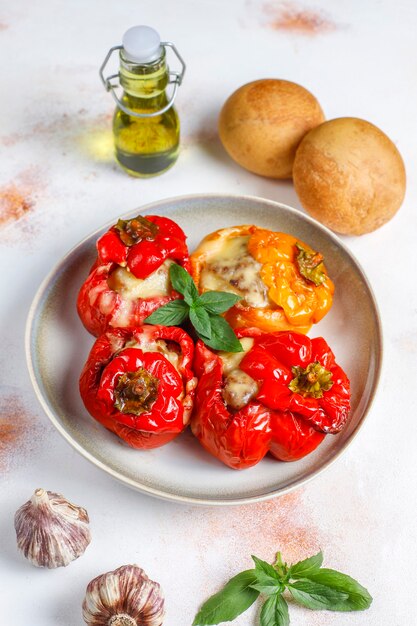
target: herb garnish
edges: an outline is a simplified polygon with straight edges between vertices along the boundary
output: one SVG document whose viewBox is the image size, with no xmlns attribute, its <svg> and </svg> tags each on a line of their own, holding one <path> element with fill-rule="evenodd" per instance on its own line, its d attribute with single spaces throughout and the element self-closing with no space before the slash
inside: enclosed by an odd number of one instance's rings
<svg viewBox="0 0 417 626">
<path fill-rule="evenodd" d="M 174 300 L 161 307 L 146 318 L 145 323 L 160 324 L 168 326 L 181 324 L 188 318 L 193 326 L 197 335 L 205 344 L 214 349 L 231 352 L 242 352 L 243 348 L 230 325 L 220 314 L 225 312 L 240 300 L 240 296 L 228 292 L 208 291 L 200 295 L 190 274 L 179 265 L 174 263 L 169 267 L 169 275 L 173 288 L 183 296 L 185 300 Z"/>
<path fill-rule="evenodd" d="M 282 592 L 288 591 L 296 603 L 313 610 L 350 611 L 366 610 L 373 600 L 368 591 L 352 578 L 340 572 L 322 567 L 323 555 L 321 550 L 318 554 L 289 566 L 282 560 L 281 553 L 278 552 L 276 562 L 272 565 L 252 555 L 256 568 L 241 572 L 227 583 L 224 588 L 205 602 L 193 621 L 193 626 L 206 626 L 231 621 L 250 607 L 261 593 L 268 596 L 263 605 L 260 615 L 260 626 L 288 626 L 290 622 L 288 604 Z"/>
</svg>

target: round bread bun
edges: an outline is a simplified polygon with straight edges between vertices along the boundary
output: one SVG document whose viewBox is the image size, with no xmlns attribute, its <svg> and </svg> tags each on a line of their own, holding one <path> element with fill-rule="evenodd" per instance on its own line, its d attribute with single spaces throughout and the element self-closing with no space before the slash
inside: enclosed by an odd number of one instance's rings
<svg viewBox="0 0 417 626">
<path fill-rule="evenodd" d="M 263 79 L 246 84 L 234 92 L 224 104 L 219 117 L 219 135 L 224 147 L 230 156 L 241 166 L 256 174 L 277 179 L 291 178 L 294 158 L 297 147 L 306 133 L 324 121 L 324 115 L 316 98 L 307 90 L 298 84 L 284 80 L 272 79 Z"/>
<path fill-rule="evenodd" d="M 346 117 L 327 121 L 308 133 L 299 145 L 294 162 L 293 175 L 295 189 L 303 206 L 312 216 L 331 229 L 342 234 L 361 235 L 375 230 L 390 220 L 400 207 L 404 198 L 406 183 L 405 167 L 401 156 L 395 145 L 379 128 L 364 120 Z"/>
</svg>

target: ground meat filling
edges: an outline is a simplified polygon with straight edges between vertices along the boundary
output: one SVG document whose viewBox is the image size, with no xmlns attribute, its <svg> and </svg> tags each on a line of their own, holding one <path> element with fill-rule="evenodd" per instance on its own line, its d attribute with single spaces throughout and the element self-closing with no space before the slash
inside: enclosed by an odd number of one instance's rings
<svg viewBox="0 0 417 626">
<path fill-rule="evenodd" d="M 223 399 L 228 406 L 233 409 L 238 410 L 247 405 L 258 392 L 258 384 L 247 374 L 238 368 L 234 370 L 225 378 L 224 385 L 222 392 Z"/>
<path fill-rule="evenodd" d="M 209 290 L 221 290 L 235 293 L 243 298 L 242 304 L 257 308 L 269 307 L 268 288 L 261 279 L 260 272 L 262 265 L 253 258 L 248 251 L 249 236 L 239 236 L 230 239 L 216 255 L 209 259 L 201 275 L 201 285 L 204 291 Z"/>
<path fill-rule="evenodd" d="M 246 353 L 254 346 L 254 338 L 246 337 L 240 340 L 244 351 L 237 353 L 233 353 L 219 352 L 219 356 L 222 362 L 224 382 L 222 393 L 223 400 L 228 405 L 230 409 L 238 410 L 244 407 L 257 395 L 259 388 L 255 380 L 238 367 Z"/>
</svg>

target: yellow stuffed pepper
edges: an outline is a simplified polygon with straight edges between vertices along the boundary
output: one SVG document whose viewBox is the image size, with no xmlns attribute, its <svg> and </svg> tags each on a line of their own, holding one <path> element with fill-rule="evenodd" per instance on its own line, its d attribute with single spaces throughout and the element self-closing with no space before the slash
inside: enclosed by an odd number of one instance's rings
<svg viewBox="0 0 417 626">
<path fill-rule="evenodd" d="M 200 293 L 211 290 L 231 292 L 241 296 L 241 300 L 224 315 L 232 327 L 255 327 L 268 332 L 282 330 L 294 330 L 306 334 L 313 324 L 319 322 L 331 308 L 334 286 L 326 271 L 321 254 L 299 239 L 291 235 L 260 228 L 253 225 L 242 225 L 219 230 L 205 237 L 191 256 L 192 274 Z"/>
</svg>

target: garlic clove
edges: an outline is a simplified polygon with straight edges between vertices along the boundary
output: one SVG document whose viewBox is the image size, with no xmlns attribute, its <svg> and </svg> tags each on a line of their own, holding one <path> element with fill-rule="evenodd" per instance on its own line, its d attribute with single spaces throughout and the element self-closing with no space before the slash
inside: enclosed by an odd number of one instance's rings
<svg viewBox="0 0 417 626">
<path fill-rule="evenodd" d="M 139 567 L 135 565 L 126 565 L 97 577 L 88 584 L 83 605 L 83 619 L 90 626 L 161 626 L 165 615 L 163 594 L 159 584 L 149 579 L 145 572 Z"/>
<path fill-rule="evenodd" d="M 88 514 L 86 510 L 73 504 L 65 499 L 62 495 L 42 489 L 36 489 L 31 499 L 18 509 L 15 515 L 15 527 L 18 547 L 32 564 L 39 567 L 55 568 L 61 566 L 65 566 L 83 554 L 91 539 Z"/>
</svg>

